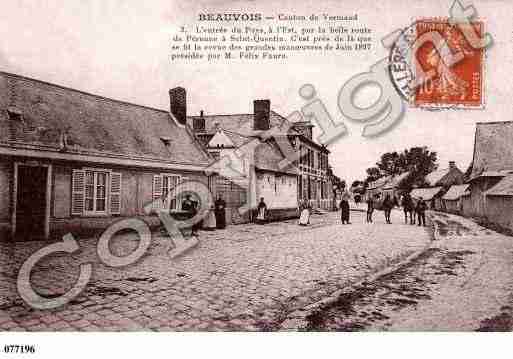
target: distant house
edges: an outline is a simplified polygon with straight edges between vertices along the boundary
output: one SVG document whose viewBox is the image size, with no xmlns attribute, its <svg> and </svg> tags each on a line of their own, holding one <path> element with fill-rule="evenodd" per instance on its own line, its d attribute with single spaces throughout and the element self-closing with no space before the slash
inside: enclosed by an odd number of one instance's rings
<svg viewBox="0 0 513 359">
<path fill-rule="evenodd" d="M 384 196 L 388 195 L 392 198 L 396 199 L 397 203 L 400 203 L 400 199 L 403 194 L 406 190 L 404 186 L 404 182 L 410 174 L 410 172 L 405 172 L 398 175 L 390 176 L 387 181 L 382 188 L 383 194 Z"/>
<path fill-rule="evenodd" d="M 253 114 L 213 115 L 206 115 L 202 112 L 197 116 L 189 117 L 188 122 L 199 141 L 212 156 L 220 160 L 227 159 L 243 174 L 241 182 L 248 181 L 247 176 L 256 177 L 255 186 L 249 193 L 247 201 L 251 207 L 256 206 L 258 199 L 263 196 L 273 218 L 283 218 L 298 214 L 299 201 L 306 200 L 315 208 L 331 209 L 333 201 L 333 190 L 329 173 L 328 158 L 329 150 L 313 141 L 311 130 L 313 126 L 310 122 L 297 122 L 291 123 L 284 117 L 271 110 L 269 100 L 255 100 Z M 286 167 L 280 165 L 286 158 L 282 148 L 275 138 L 262 136 L 268 129 L 289 127 L 290 129 L 282 140 L 288 141 L 290 148 L 301 155 L 298 162 Z M 229 212 L 234 214 L 233 222 L 246 221 L 246 218 L 236 218 L 237 208 L 244 203 L 237 200 L 237 195 L 233 195 L 233 189 L 238 181 L 231 181 L 220 173 L 217 184 L 217 192 L 228 198 L 232 198 L 228 204 Z M 254 164 L 254 168 L 247 167 Z"/>
<path fill-rule="evenodd" d="M 381 196 L 382 197 L 384 189 L 384 188 L 387 183 L 391 178 L 391 176 L 386 176 L 378 179 L 374 181 L 369 182 L 367 188 L 366 194 L 367 198 L 371 198 L 376 196 L 377 195 Z"/>
<path fill-rule="evenodd" d="M 439 186 L 437 187 L 423 188 L 419 188 L 413 189 L 410 193 L 411 197 L 417 202 L 421 197 L 428 205 L 428 209 L 436 209 L 435 204 L 439 201 L 443 194 L 443 187 Z"/>
<path fill-rule="evenodd" d="M 379 195 L 380 199 L 383 200 L 387 194 L 392 198 L 396 198 L 397 203 L 400 203 L 400 198 L 406 190 L 404 187 L 404 182 L 409 176 L 410 172 L 406 172 L 396 175 L 392 175 L 383 177 L 375 181 L 369 182 L 366 192 L 367 199 L 370 196 L 375 197 L 373 196 Z"/>
<path fill-rule="evenodd" d="M 450 161 L 447 168 L 438 169 L 428 174 L 425 178 L 425 180 L 428 184 L 428 185 L 433 187 L 440 186 L 447 188 L 453 185 L 458 185 L 464 183 L 464 174 L 456 165 L 454 161 Z"/>
<path fill-rule="evenodd" d="M 436 210 L 444 211 L 444 204 L 442 200 L 443 195 L 448 191 L 451 186 L 456 185 L 464 184 L 464 174 L 456 165 L 454 161 L 450 161 L 447 168 L 438 169 L 426 175 L 425 180 L 429 187 L 419 189 L 419 190 L 424 189 L 428 190 L 426 193 L 431 193 L 428 189 L 441 188 L 431 200 L 430 198 L 430 208 Z"/>
<path fill-rule="evenodd" d="M 162 110 L 116 100 L 8 73 L 0 73 L 0 230 L 4 239 L 8 233 L 14 238 L 35 239 L 57 236 L 70 232 L 77 235 L 105 228 L 120 217 L 145 216 L 144 206 L 167 193 L 173 186 L 187 179 L 200 181 L 208 185 L 209 180 L 204 172 L 211 160 L 186 126 L 186 92 L 182 87 L 170 90 L 170 110 Z M 176 199 L 168 205 L 173 209 L 180 210 L 180 201 Z"/>
<path fill-rule="evenodd" d="M 513 193 L 512 188 L 513 178 L 513 121 L 477 123 L 476 130 L 472 170 L 469 181 L 470 200 L 464 211 L 464 215 L 485 218 L 504 227 L 513 228 Z"/>
<path fill-rule="evenodd" d="M 447 192 L 442 196 L 442 201 L 444 210 L 451 213 L 460 214 L 463 208 L 463 198 L 466 194 L 466 192 L 469 186 L 468 184 L 463 184 L 461 185 L 457 185 L 451 186 Z"/>
</svg>

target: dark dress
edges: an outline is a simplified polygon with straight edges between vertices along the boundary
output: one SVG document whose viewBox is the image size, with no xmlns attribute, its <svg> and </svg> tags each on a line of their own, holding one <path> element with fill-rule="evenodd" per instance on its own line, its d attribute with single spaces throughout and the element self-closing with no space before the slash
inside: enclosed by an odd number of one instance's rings
<svg viewBox="0 0 513 359">
<path fill-rule="evenodd" d="M 267 204 L 266 206 L 265 202 L 259 202 L 257 209 L 257 214 L 256 223 L 263 224 L 266 222 L 267 218 Z"/>
<path fill-rule="evenodd" d="M 226 203 L 225 201 L 221 199 L 217 199 L 215 202 L 215 207 L 214 209 L 216 221 L 216 228 L 218 229 L 222 229 L 226 228 L 226 213 L 225 209 L 226 207 Z"/>
<path fill-rule="evenodd" d="M 350 215 L 350 209 L 349 202 L 346 200 L 342 200 L 340 203 L 341 215 L 341 219 L 342 223 L 347 222 L 345 223 L 349 223 Z"/>
</svg>

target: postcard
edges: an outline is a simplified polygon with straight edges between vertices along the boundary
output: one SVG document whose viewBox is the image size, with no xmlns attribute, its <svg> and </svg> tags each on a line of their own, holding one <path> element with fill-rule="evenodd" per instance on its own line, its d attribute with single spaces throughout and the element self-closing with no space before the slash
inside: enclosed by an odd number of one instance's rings
<svg viewBox="0 0 513 359">
<path fill-rule="evenodd" d="M 513 127 L 512 109 L 513 29 L 510 20 L 513 4 L 503 0 L 271 1 L 111 1 L 5 2 L 0 26 L 0 312 L 1 354 L 42 354 L 26 332 L 152 333 L 157 332 L 510 332 L 513 328 Z M 11 334 L 27 340 L 9 340 Z"/>
</svg>

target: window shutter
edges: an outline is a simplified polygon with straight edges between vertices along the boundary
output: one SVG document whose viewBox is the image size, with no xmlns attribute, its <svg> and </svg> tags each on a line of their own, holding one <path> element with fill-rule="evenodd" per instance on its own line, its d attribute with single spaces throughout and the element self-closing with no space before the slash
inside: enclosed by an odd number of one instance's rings
<svg viewBox="0 0 513 359">
<path fill-rule="evenodd" d="M 163 177 L 160 175 L 154 175 L 153 180 L 153 189 L 152 194 L 153 204 L 153 208 L 161 208 L 160 203 L 164 203 L 163 202 L 158 200 L 162 198 L 163 192 Z"/>
<path fill-rule="evenodd" d="M 117 214 L 121 214 L 121 197 L 122 177 L 121 173 L 112 172 L 110 175 L 110 213 L 114 215 Z"/>
<path fill-rule="evenodd" d="M 85 201 L 85 171 L 81 170 L 73 170 L 72 175 L 72 193 L 71 210 L 71 214 L 76 216 L 82 215 L 84 211 Z"/>
</svg>

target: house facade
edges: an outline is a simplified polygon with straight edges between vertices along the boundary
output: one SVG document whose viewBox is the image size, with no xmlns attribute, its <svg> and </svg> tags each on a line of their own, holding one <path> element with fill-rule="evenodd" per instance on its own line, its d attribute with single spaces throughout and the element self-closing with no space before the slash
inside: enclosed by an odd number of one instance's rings
<svg viewBox="0 0 513 359">
<path fill-rule="evenodd" d="M 315 208 L 332 209 L 333 193 L 331 179 L 328 173 L 328 149 L 314 142 L 311 137 L 312 124 L 306 122 L 290 123 L 282 116 L 271 110 L 270 100 L 255 100 L 253 114 L 215 115 L 206 115 L 202 112 L 197 116 L 189 117 L 188 122 L 199 141 L 222 168 L 214 170 L 218 175 L 217 193 L 228 199 L 228 212 L 233 214 L 231 221 L 236 223 L 252 219 L 244 217 L 237 218 L 238 207 L 246 205 L 255 208 L 260 198 L 264 198 L 273 219 L 289 218 L 297 216 L 300 201 L 307 200 Z M 288 166 L 282 165 L 287 159 L 280 141 L 287 141 L 287 147 L 300 154 L 300 160 Z M 289 129 L 286 136 L 278 139 L 272 136 L 266 136 L 266 132 L 274 128 L 285 128 Z M 234 188 L 238 192 L 243 192 L 243 187 L 253 186 L 246 196 L 233 194 Z M 231 166 L 225 166 L 228 161 Z"/>
<path fill-rule="evenodd" d="M 511 140 L 513 136 L 513 121 L 499 122 L 477 123 L 476 128 L 473 161 L 470 178 L 468 182 L 469 186 L 468 192 L 470 193 L 464 201 L 463 214 L 467 216 L 482 218 L 513 230 L 513 145 Z"/>
<path fill-rule="evenodd" d="M 468 184 L 464 184 L 458 185 L 451 186 L 447 192 L 442 196 L 442 206 L 443 210 L 451 213 L 458 214 L 462 212 L 463 208 L 463 201 L 467 194 L 467 190 L 469 186 Z"/>
<path fill-rule="evenodd" d="M 297 148 L 300 154 L 300 159 L 297 165 L 299 172 L 298 196 L 300 201 L 308 201 L 312 207 L 327 210 L 331 209 L 333 201 L 333 187 L 331 179 L 329 175 L 329 151 L 323 146 L 318 144 L 313 140 L 312 133 L 313 126 L 309 121 L 294 122 L 292 127 L 297 133 L 291 133 L 291 139 Z"/>
<path fill-rule="evenodd" d="M 449 190 L 451 186 L 464 184 L 464 174 L 456 165 L 454 161 L 449 161 L 448 167 L 438 169 L 426 175 L 425 180 L 429 187 L 422 188 L 418 188 L 418 190 L 425 190 L 426 193 L 432 193 L 431 189 L 437 188 L 436 194 L 429 200 L 430 208 L 436 210 L 443 211 L 445 207 L 444 206 L 443 197 Z"/>
<path fill-rule="evenodd" d="M 137 216 L 144 218 L 151 224 L 156 224 L 158 220 L 145 214 L 144 206 L 163 195 L 178 183 L 190 180 L 200 181 L 208 186 L 211 182 L 204 171 L 212 160 L 196 140 L 186 125 L 186 94 L 183 88 L 170 89 L 170 110 L 161 110 L 120 101 L 8 73 L 0 73 L 0 234 L 2 239 L 36 239 L 58 237 L 69 232 L 75 235 L 96 233 L 120 218 Z M 174 199 L 168 205 L 176 210 L 180 210 L 180 199 Z"/>
<path fill-rule="evenodd" d="M 405 172 L 397 175 L 392 175 L 383 177 L 375 181 L 369 182 L 366 192 L 366 198 L 373 197 L 378 195 L 382 201 L 387 195 L 396 200 L 397 203 L 400 203 L 400 199 L 406 190 L 403 185 L 404 181 L 407 179 L 411 172 Z"/>
</svg>

